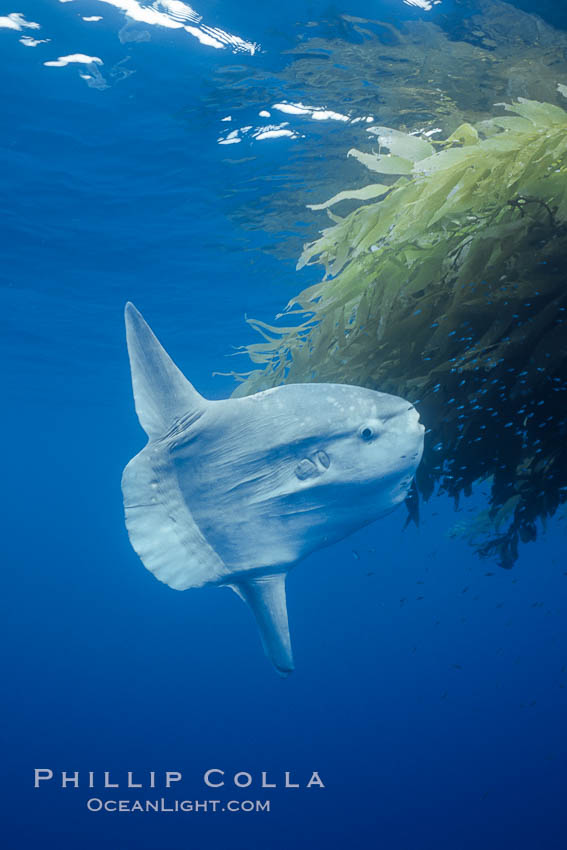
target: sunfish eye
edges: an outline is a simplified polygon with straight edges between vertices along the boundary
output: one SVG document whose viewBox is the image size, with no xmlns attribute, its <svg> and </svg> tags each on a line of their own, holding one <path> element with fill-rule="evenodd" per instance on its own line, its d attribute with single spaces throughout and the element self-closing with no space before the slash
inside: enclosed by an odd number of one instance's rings
<svg viewBox="0 0 567 850">
<path fill-rule="evenodd" d="M 364 441 L 368 442 L 372 440 L 375 435 L 374 429 L 369 425 L 363 425 L 359 430 L 359 435 Z"/>
</svg>

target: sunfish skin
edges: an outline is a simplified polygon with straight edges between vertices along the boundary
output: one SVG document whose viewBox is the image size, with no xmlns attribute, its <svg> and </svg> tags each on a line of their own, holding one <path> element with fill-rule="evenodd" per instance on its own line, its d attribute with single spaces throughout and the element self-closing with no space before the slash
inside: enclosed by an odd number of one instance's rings
<svg viewBox="0 0 567 850">
<path fill-rule="evenodd" d="M 423 451 L 424 428 L 413 405 L 398 397 L 354 386 L 334 384 L 290 384 L 242 398 L 210 401 L 203 398 L 176 367 L 136 308 L 129 302 L 124 313 L 136 411 L 149 440 L 145 448 L 127 464 L 122 481 L 126 524 L 131 542 L 145 566 L 170 587 L 181 590 L 210 584 L 230 586 L 253 608 L 266 653 L 282 676 L 293 670 L 285 593 L 285 575 L 294 564 L 314 550 L 333 543 L 392 510 L 406 498 Z"/>
</svg>

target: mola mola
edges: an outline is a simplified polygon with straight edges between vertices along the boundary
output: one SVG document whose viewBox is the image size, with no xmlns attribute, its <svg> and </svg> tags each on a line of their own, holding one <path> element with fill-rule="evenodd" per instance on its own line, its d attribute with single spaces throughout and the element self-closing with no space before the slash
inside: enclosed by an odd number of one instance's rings
<svg viewBox="0 0 567 850">
<path fill-rule="evenodd" d="M 321 383 L 286 385 L 242 398 L 210 401 L 202 397 L 174 364 L 136 308 L 129 302 L 124 310 L 136 413 L 149 439 L 146 447 L 127 464 L 122 479 L 126 524 L 131 543 L 146 567 L 161 581 L 178 591 L 205 585 L 229 586 L 250 605 L 258 624 L 265 651 L 281 675 L 293 670 L 285 591 L 286 574 L 295 563 L 313 551 L 333 543 L 383 515 L 405 500 L 422 455 L 424 429 L 413 405 L 399 397 L 354 386 Z"/>
</svg>

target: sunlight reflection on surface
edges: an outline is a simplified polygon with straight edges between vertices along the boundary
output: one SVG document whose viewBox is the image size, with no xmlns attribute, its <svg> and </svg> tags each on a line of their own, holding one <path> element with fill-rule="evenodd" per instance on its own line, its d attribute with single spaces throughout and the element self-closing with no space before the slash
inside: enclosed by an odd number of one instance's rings
<svg viewBox="0 0 567 850">
<path fill-rule="evenodd" d="M 190 6 L 180 0 L 154 0 L 152 4 L 145 5 L 137 0 L 97 0 L 113 6 L 123 12 L 130 19 L 140 23 L 172 29 L 183 29 L 189 34 L 197 38 L 201 44 L 219 49 L 225 47 L 229 47 L 235 52 L 247 52 L 253 55 L 259 48 L 258 44 L 250 42 L 216 27 L 211 27 L 203 23 L 203 17 Z M 60 2 L 69 2 L 69 0 L 60 0 Z"/>
<path fill-rule="evenodd" d="M 440 5 L 441 0 L 404 0 L 405 5 L 414 6 L 420 8 L 426 11 L 430 11 L 435 5 Z"/>
<path fill-rule="evenodd" d="M 20 31 L 24 28 L 36 29 L 40 29 L 40 24 L 35 22 L 26 20 L 23 14 L 19 13 L 11 13 L 6 16 L 0 16 L 0 28 L 10 29 Z"/>
</svg>

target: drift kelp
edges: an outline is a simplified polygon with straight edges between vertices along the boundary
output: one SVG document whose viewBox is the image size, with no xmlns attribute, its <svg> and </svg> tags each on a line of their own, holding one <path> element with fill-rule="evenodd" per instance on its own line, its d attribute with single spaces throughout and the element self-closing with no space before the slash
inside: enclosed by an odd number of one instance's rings
<svg viewBox="0 0 567 850">
<path fill-rule="evenodd" d="M 552 514 L 567 497 L 566 379 L 567 375 L 567 112 L 554 105 L 522 99 L 513 104 L 501 104 L 503 114 L 474 125 L 464 124 L 442 143 L 384 128 L 373 128 L 378 148 L 373 152 L 349 151 L 377 178 L 363 194 L 346 190 L 313 209 L 326 208 L 334 223 L 304 249 L 298 267 L 319 262 L 326 268 L 323 281 L 303 292 L 289 304 L 305 318 L 298 327 L 280 329 L 253 321 L 267 341 L 247 347 L 252 360 L 264 368 L 248 375 L 238 395 L 286 382 L 339 381 L 394 392 L 418 403 L 430 432 L 417 486 L 427 498 L 437 484 L 455 498 L 470 492 L 474 481 L 490 479 L 490 510 L 482 520 L 482 540 L 475 526 L 474 544 L 481 554 L 496 554 L 505 567 L 514 563 L 518 542 L 536 539 L 536 520 Z M 330 211 L 337 203 L 379 197 L 378 201 L 358 206 L 342 219 Z"/>
</svg>

